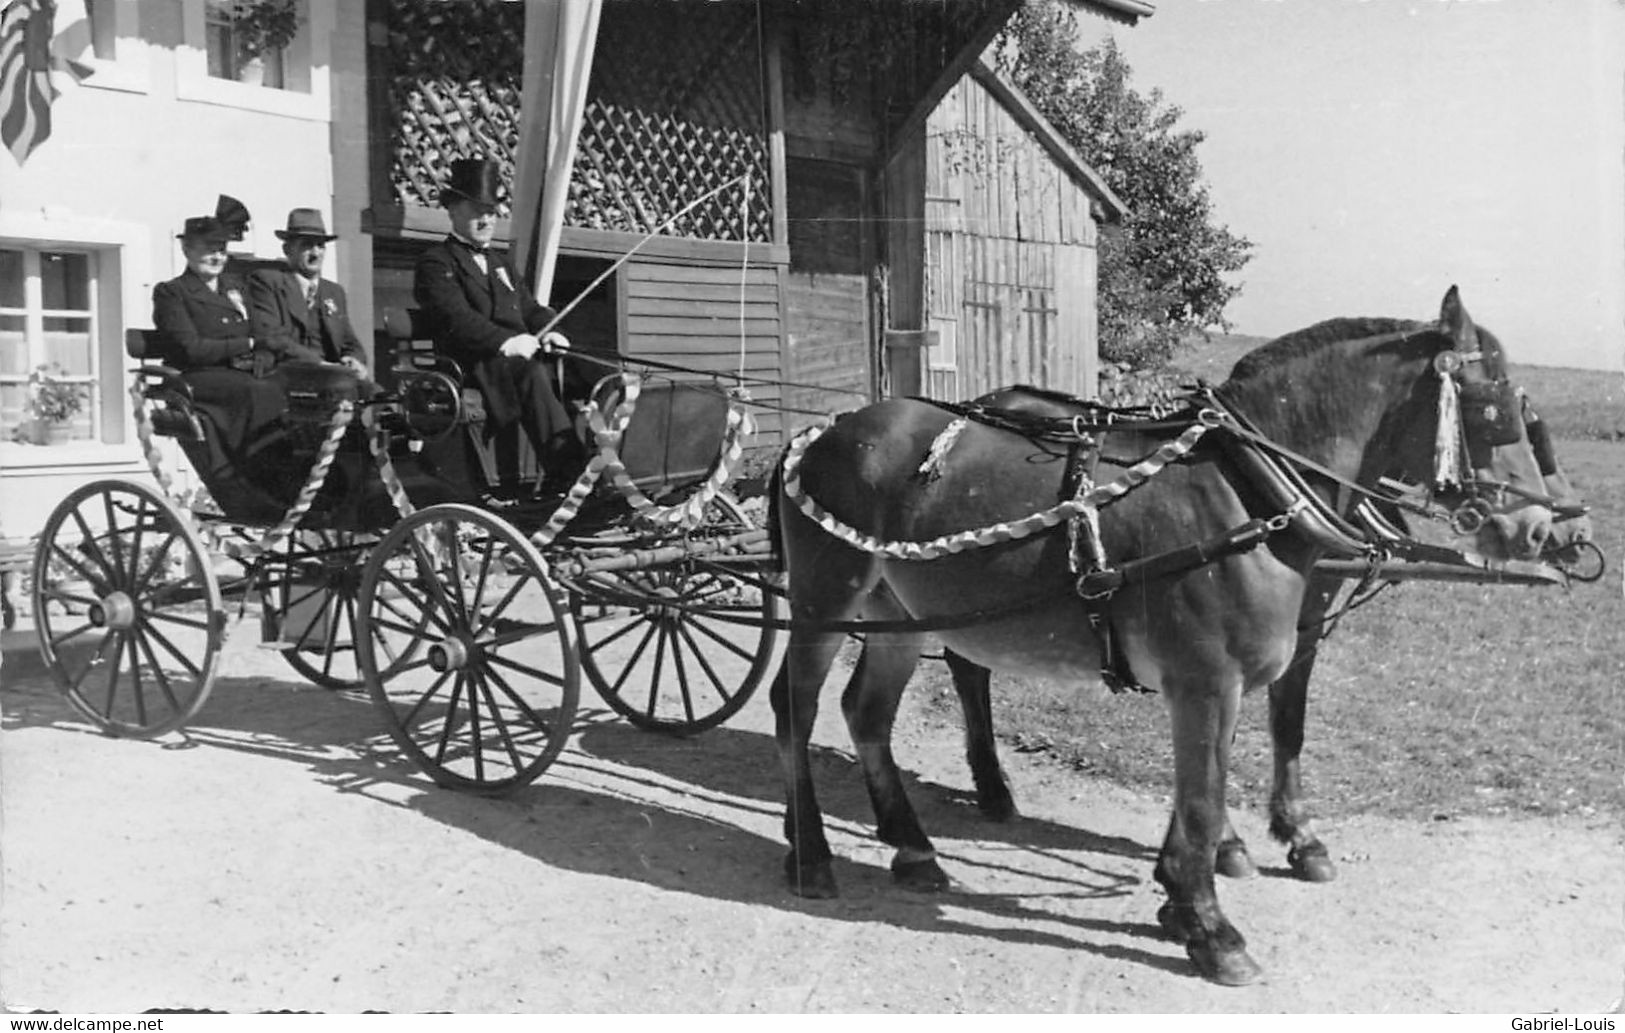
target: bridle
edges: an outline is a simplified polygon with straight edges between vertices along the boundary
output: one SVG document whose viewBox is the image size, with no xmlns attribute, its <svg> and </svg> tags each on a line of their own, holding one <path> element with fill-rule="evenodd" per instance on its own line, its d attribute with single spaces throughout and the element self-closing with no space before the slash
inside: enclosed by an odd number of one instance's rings
<svg viewBox="0 0 1625 1033">
<path fill-rule="evenodd" d="M 1460 496 L 1462 500 L 1449 508 L 1449 524 L 1458 534 L 1475 534 L 1496 510 L 1505 506 L 1509 494 L 1552 510 L 1555 517 L 1566 508 L 1568 517 L 1581 515 L 1548 495 L 1499 480 L 1479 476 L 1473 457 L 1527 440 L 1535 452 L 1539 471 L 1544 477 L 1558 468 L 1542 424 L 1540 438 L 1543 444 L 1538 450 L 1529 428 L 1538 421 L 1524 391 L 1504 376 L 1468 381 L 1462 375 L 1470 364 L 1484 365 L 1484 351 L 1452 349 L 1436 354 L 1431 365 L 1439 379 L 1438 421 L 1435 438 L 1433 492 Z"/>
</svg>

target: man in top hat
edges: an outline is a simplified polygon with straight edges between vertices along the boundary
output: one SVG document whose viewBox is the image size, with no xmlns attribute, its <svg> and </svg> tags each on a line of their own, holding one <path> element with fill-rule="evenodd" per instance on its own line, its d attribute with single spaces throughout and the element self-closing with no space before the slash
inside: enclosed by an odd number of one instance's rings
<svg viewBox="0 0 1625 1033">
<path fill-rule="evenodd" d="M 543 467 L 542 495 L 564 489 L 579 470 L 585 458 L 568 412 L 559 400 L 546 364 L 538 360 L 570 346 L 557 331 L 538 336 L 556 314 L 527 290 L 504 255 L 490 248 L 495 226 L 500 174 L 497 163 L 479 158 L 453 161 L 448 184 L 439 197 L 451 220 L 451 235 L 422 252 L 415 267 L 414 296 L 436 350 L 457 362 L 483 395 L 490 420 L 499 428 L 518 420 Z"/>
<path fill-rule="evenodd" d="M 274 231 L 281 242 L 287 266 L 257 270 L 248 277 L 254 333 L 260 347 L 272 353 L 277 360 L 343 363 L 362 379 L 368 378 L 367 355 L 348 318 L 346 293 L 341 286 L 320 276 L 328 243 L 338 238 L 327 232 L 321 211 L 313 208 L 295 208 L 288 213 L 286 229 Z"/>
</svg>

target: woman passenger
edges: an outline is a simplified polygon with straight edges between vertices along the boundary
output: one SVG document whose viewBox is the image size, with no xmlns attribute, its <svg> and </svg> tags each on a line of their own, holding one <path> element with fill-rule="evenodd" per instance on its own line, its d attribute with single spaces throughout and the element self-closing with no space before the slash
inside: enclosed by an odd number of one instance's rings
<svg viewBox="0 0 1625 1033">
<path fill-rule="evenodd" d="M 245 282 L 227 270 L 227 241 L 240 238 L 249 213 L 239 204 L 223 196 L 217 215 L 188 218 L 179 237 L 187 268 L 177 278 L 157 284 L 153 293 L 153 321 L 159 337 L 160 361 L 181 371 L 204 429 L 204 442 L 183 442 L 183 447 L 218 504 L 233 518 L 277 520 L 296 493 L 304 472 L 290 469 L 279 418 L 286 408 L 286 389 L 275 371 L 276 357 L 257 343 L 251 332 Z M 253 485 L 244 480 L 251 473 Z"/>
</svg>

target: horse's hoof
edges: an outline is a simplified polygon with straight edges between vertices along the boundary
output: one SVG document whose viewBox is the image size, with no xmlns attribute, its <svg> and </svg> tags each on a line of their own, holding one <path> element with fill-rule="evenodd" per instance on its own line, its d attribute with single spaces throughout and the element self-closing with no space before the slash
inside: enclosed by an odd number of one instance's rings
<svg viewBox="0 0 1625 1033">
<path fill-rule="evenodd" d="M 1192 939 L 1192 915 L 1189 908 L 1180 907 L 1170 900 L 1165 902 L 1157 911 L 1157 922 L 1175 943 L 1184 944 Z"/>
<path fill-rule="evenodd" d="M 978 807 L 984 817 L 993 822 L 1002 823 L 1010 822 L 1018 816 L 1018 811 L 1012 797 L 1006 789 L 1005 791 L 978 794 Z"/>
<path fill-rule="evenodd" d="M 1249 879 L 1258 876 L 1258 869 L 1252 860 L 1245 844 L 1241 839 L 1235 839 L 1220 844 L 1216 854 L 1215 867 L 1216 873 L 1232 879 Z"/>
<path fill-rule="evenodd" d="M 1316 883 L 1333 881 L 1338 873 L 1324 845 L 1316 841 L 1301 848 L 1293 847 L 1289 849 L 1287 857 L 1289 866 L 1295 875 L 1302 880 Z"/>
<path fill-rule="evenodd" d="M 810 899 L 830 899 L 838 897 L 839 893 L 830 862 L 826 860 L 799 865 L 793 853 L 785 859 L 785 871 L 789 889 L 798 896 Z"/>
<path fill-rule="evenodd" d="M 931 893 L 941 892 L 949 889 L 950 881 L 947 875 L 933 857 L 916 861 L 906 861 L 894 859 L 891 866 L 894 881 L 903 888 L 914 892 Z"/>
<path fill-rule="evenodd" d="M 1257 981 L 1263 974 L 1262 968 L 1250 958 L 1245 949 L 1239 948 L 1220 950 L 1206 944 L 1200 945 L 1193 943 L 1187 945 L 1187 952 L 1198 971 L 1204 978 L 1224 986 L 1245 986 Z"/>
</svg>

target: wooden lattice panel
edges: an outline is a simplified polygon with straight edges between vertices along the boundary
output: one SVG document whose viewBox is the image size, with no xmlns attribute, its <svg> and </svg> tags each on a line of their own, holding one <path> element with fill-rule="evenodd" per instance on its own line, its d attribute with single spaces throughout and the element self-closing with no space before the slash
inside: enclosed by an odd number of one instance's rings
<svg viewBox="0 0 1625 1033">
<path fill-rule="evenodd" d="M 749 171 L 749 205 L 742 184 L 729 188 L 664 229 L 667 235 L 724 240 L 770 241 L 772 226 L 757 7 L 748 3 L 673 3 L 668 0 L 618 0 L 603 7 L 592 75 L 565 216 L 567 226 L 646 233 L 665 222 L 693 200 Z M 436 205 L 451 160 L 483 155 L 499 160 L 510 183 L 519 134 L 524 5 L 483 0 L 454 3 L 402 0 L 392 5 L 390 101 L 396 129 L 389 176 L 397 204 Z"/>
</svg>

